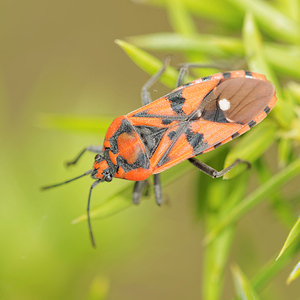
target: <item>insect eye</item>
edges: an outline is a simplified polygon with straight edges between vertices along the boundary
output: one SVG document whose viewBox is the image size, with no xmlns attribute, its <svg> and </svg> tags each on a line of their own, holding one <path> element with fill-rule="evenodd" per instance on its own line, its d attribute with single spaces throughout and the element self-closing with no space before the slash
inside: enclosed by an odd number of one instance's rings
<svg viewBox="0 0 300 300">
<path fill-rule="evenodd" d="M 112 176 L 109 174 L 107 174 L 104 179 L 105 179 L 106 182 L 111 182 L 112 180 Z"/>
<path fill-rule="evenodd" d="M 95 161 L 100 161 L 101 157 L 101 155 L 100 154 L 96 154 L 95 159 Z"/>
</svg>

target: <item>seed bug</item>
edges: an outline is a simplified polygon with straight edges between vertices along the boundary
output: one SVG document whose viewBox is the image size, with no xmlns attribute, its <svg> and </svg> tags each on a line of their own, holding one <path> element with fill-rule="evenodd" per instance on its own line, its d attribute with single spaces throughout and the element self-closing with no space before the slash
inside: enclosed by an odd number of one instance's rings
<svg viewBox="0 0 300 300">
<path fill-rule="evenodd" d="M 247 161 L 239 159 L 225 169 L 218 171 L 198 160 L 195 156 L 208 152 L 228 142 L 249 130 L 264 119 L 276 103 L 276 92 L 273 84 L 268 81 L 264 75 L 243 70 L 220 73 L 197 79 L 183 85 L 184 78 L 189 68 L 198 66 L 193 64 L 185 64 L 180 69 L 176 88 L 168 94 L 152 102 L 149 89 L 165 71 L 167 64 L 166 60 L 161 70 L 147 81 L 142 88 L 141 96 L 143 105 L 142 107 L 124 116 L 120 116 L 113 121 L 106 134 L 103 146 L 91 146 L 84 148 L 74 160 L 67 165 L 75 165 L 86 151 L 97 153 L 95 157 L 93 168 L 79 176 L 61 183 L 44 187 L 46 189 L 59 186 L 90 174 L 95 181 L 91 186 L 88 197 L 87 212 L 88 223 L 92 246 L 96 246 L 92 230 L 90 215 L 90 204 L 92 190 L 101 182 L 110 182 L 115 177 L 135 181 L 132 198 L 134 203 L 138 205 L 149 176 L 154 175 L 154 188 L 155 198 L 158 205 L 162 205 L 162 194 L 159 173 L 185 160 L 190 162 L 204 173 L 214 178 L 221 177 L 237 165 L 243 163 L 249 165 Z"/>
</svg>

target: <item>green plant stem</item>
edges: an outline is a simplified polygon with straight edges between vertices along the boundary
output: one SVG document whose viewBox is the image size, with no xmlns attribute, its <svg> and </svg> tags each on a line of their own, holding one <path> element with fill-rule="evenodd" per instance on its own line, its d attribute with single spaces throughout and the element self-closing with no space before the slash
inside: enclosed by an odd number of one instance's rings
<svg viewBox="0 0 300 300">
<path fill-rule="evenodd" d="M 300 173 L 300 159 L 298 159 L 295 161 L 286 168 L 274 176 L 270 179 L 263 185 L 258 188 L 251 194 L 242 202 L 233 209 L 226 217 L 222 219 L 216 227 L 209 233 L 205 239 L 205 243 L 209 243 L 213 241 L 220 232 L 227 226 L 237 221 L 246 213 L 258 204 L 273 190 L 278 188 Z"/>
</svg>

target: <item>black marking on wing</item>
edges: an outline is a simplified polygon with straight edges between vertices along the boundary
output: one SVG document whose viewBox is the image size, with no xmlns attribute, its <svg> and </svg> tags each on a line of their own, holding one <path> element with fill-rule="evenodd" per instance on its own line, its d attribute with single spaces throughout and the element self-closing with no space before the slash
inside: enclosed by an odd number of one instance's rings
<svg viewBox="0 0 300 300">
<path fill-rule="evenodd" d="M 109 140 L 111 145 L 110 149 L 112 153 L 117 154 L 119 150 L 118 149 L 117 140 L 119 136 L 123 133 L 132 134 L 134 134 L 134 130 L 132 125 L 127 119 L 123 119 L 120 126 L 114 134 Z"/>
<path fill-rule="evenodd" d="M 204 138 L 204 135 L 200 133 L 192 131 L 190 127 L 190 123 L 187 122 L 183 124 L 176 130 L 178 131 L 171 131 L 168 136 L 169 136 L 172 141 L 172 143 L 168 149 L 161 158 L 156 166 L 160 167 L 165 164 L 170 160 L 169 154 L 177 141 L 181 134 L 185 134 L 187 141 L 193 148 L 194 155 L 199 155 L 203 151 L 209 147 L 209 145 L 208 144 L 203 142 Z"/>
<path fill-rule="evenodd" d="M 218 105 L 217 100 L 216 101 L 216 106 L 214 110 L 206 110 L 205 107 L 202 113 L 201 118 L 208 121 L 211 121 L 219 123 L 229 123 L 226 118 L 223 111 L 221 110 L 220 109 Z"/>
<path fill-rule="evenodd" d="M 201 81 L 199 79 L 199 82 L 205 82 L 211 80 L 212 76 L 208 75 L 210 76 L 206 76 L 201 78 L 200 77 Z M 190 82 L 189 82 L 182 85 L 183 88 L 186 87 L 190 86 L 196 83 L 192 82 L 194 81 Z"/>
<path fill-rule="evenodd" d="M 233 139 L 239 136 L 240 134 L 238 132 L 234 132 L 236 133 L 232 134 L 232 139 Z"/>
<path fill-rule="evenodd" d="M 168 156 L 175 144 L 180 135 L 185 131 L 189 124 L 188 122 L 184 122 L 186 123 L 182 123 L 176 131 L 171 131 L 170 133 L 172 137 L 172 139 L 171 137 L 172 142 L 170 146 L 165 152 L 158 162 L 157 165 L 159 167 L 163 165 L 169 161 L 170 159 L 170 157 Z"/>
<path fill-rule="evenodd" d="M 168 119 L 169 118 L 164 118 L 163 120 L 162 118 L 162 123 L 163 125 L 167 125 L 171 124 L 174 120 Z"/>
<path fill-rule="evenodd" d="M 197 153 L 202 152 L 205 144 L 205 149 L 207 144 L 205 143 L 203 143 L 204 135 L 200 133 L 192 131 L 190 127 L 189 126 L 185 132 L 186 138 L 188 142 L 193 148 L 194 153 Z"/>
<path fill-rule="evenodd" d="M 253 78 L 252 72 L 250 71 L 245 71 L 245 77 L 248 77 Z"/>
<path fill-rule="evenodd" d="M 212 76 L 208 76 L 201 78 L 203 81 L 207 81 L 211 80 Z"/>
<path fill-rule="evenodd" d="M 224 78 L 224 79 L 228 79 L 231 78 L 231 72 L 223 72 L 222 74 Z"/>
<path fill-rule="evenodd" d="M 157 148 L 162 137 L 168 128 L 160 128 L 148 126 L 133 126 L 140 137 L 145 147 L 146 152 L 149 158 L 152 157 L 153 154 Z"/>
<path fill-rule="evenodd" d="M 250 128 L 251 128 L 256 125 L 256 122 L 253 120 L 249 122 L 248 125 Z"/>
<path fill-rule="evenodd" d="M 215 149 L 222 145 L 222 142 L 220 142 L 216 144 L 214 146 Z"/>
<path fill-rule="evenodd" d="M 139 112 L 134 114 L 133 117 L 149 117 L 150 116 L 147 112 L 147 110 L 143 110 L 145 111 Z"/>
<path fill-rule="evenodd" d="M 211 95 L 214 89 L 213 87 L 205 96 L 202 101 L 199 108 L 192 113 L 189 117 L 188 120 L 190 121 L 197 120 L 200 118 L 205 120 L 210 121 L 221 123 L 229 123 L 226 118 L 223 111 L 219 108 L 218 102 L 217 98 L 213 99 Z M 201 112 L 199 111 L 202 110 Z"/>
<path fill-rule="evenodd" d="M 271 109 L 270 110 L 270 106 L 269 108 L 268 106 L 264 108 L 264 111 L 267 115 L 269 113 Z"/>
<path fill-rule="evenodd" d="M 187 116 L 183 115 L 185 116 L 178 115 L 174 116 L 163 115 L 153 114 L 148 114 L 147 111 L 143 111 L 135 114 L 131 116 L 134 117 L 151 118 L 157 118 L 162 119 L 162 124 L 165 125 L 169 125 L 171 122 L 176 121 L 183 121 L 187 119 Z"/>
<path fill-rule="evenodd" d="M 182 108 L 185 102 L 185 98 L 182 95 L 182 89 L 181 89 L 174 91 L 167 95 L 167 99 L 169 100 L 171 107 L 174 112 L 179 115 L 184 115 Z"/>
<path fill-rule="evenodd" d="M 168 138 L 169 136 L 170 140 L 174 140 L 173 139 L 176 134 L 176 131 L 172 131 L 168 133 Z"/>
<path fill-rule="evenodd" d="M 165 164 L 169 161 L 170 161 L 170 157 L 167 155 L 163 155 L 157 164 L 158 167 L 160 167 Z"/>
<path fill-rule="evenodd" d="M 117 165 L 120 167 L 122 167 L 126 174 L 129 171 L 139 168 L 149 169 L 150 162 L 149 161 L 149 160 L 144 153 L 141 152 L 138 157 L 138 158 L 134 163 L 130 164 L 128 163 L 126 159 L 119 155 L 117 158 Z"/>
</svg>

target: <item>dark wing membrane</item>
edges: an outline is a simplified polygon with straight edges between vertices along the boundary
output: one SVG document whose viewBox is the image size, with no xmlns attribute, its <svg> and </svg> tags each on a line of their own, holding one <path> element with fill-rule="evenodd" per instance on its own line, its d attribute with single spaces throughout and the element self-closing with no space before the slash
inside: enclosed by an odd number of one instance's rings
<svg viewBox="0 0 300 300">
<path fill-rule="evenodd" d="M 219 85 L 213 89 L 211 93 L 207 96 L 201 104 L 200 107 L 202 114 L 201 118 L 212 121 L 231 122 L 236 122 L 242 124 L 246 124 L 254 120 L 257 115 L 267 107 L 275 93 L 275 88 L 270 82 L 251 78 L 240 77 L 242 78 L 235 78 L 221 81 Z M 222 107 L 221 102 L 226 103 L 226 107 Z"/>
<path fill-rule="evenodd" d="M 157 128 L 157 127 L 141 125 L 142 126 L 133 126 L 140 137 L 145 147 L 146 152 L 148 157 L 150 158 L 156 150 L 161 140 L 163 135 L 164 135 L 168 128 Z"/>
</svg>

